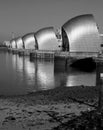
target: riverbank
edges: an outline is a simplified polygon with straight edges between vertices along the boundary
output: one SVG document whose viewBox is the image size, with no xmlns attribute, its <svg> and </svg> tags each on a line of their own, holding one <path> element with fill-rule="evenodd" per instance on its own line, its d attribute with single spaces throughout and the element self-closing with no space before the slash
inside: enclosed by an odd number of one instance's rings
<svg viewBox="0 0 103 130">
<path fill-rule="evenodd" d="M 11 96 L 5 97 L 7 96 L 1 96 L 0 99 L 0 130 L 19 130 L 42 130 L 51 130 L 57 127 L 63 123 L 67 122 L 69 120 L 73 119 L 78 116 L 80 116 L 82 112 L 88 111 L 89 112 L 93 110 L 95 110 L 95 106 L 97 105 L 98 97 L 98 90 L 96 87 L 90 86 L 92 87 L 82 86 L 75 86 L 73 87 L 61 87 L 50 90 L 41 91 L 37 92 L 32 92 L 27 95 L 15 96 Z"/>
</svg>

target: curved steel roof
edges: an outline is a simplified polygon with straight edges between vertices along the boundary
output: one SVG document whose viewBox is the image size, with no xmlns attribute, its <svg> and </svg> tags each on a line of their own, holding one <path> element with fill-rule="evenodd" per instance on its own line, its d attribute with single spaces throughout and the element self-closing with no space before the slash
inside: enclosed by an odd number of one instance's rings
<svg viewBox="0 0 103 130">
<path fill-rule="evenodd" d="M 36 49 L 36 44 L 35 40 L 34 33 L 29 33 L 25 35 L 21 38 L 23 38 L 24 46 L 25 49 Z"/>
<path fill-rule="evenodd" d="M 2 43 L 8 47 L 10 47 L 10 41 L 5 41 Z"/>
<path fill-rule="evenodd" d="M 73 18 L 65 23 L 62 27 L 62 33 L 63 45 L 62 45 L 64 50 L 67 50 L 71 52 L 96 52 L 100 51 L 100 44 L 101 42 L 98 30 L 96 23 L 92 14 L 84 14 L 86 15 L 81 15 L 74 18 Z"/>
<path fill-rule="evenodd" d="M 23 41 L 21 37 L 20 37 L 16 39 L 17 48 L 19 49 L 23 49 Z"/>
<path fill-rule="evenodd" d="M 12 39 L 10 43 L 11 43 L 11 48 L 15 48 L 13 49 L 17 48 L 17 45 L 15 39 Z"/>
<path fill-rule="evenodd" d="M 41 50 L 60 50 L 58 41 L 56 37 L 55 32 L 53 27 L 47 27 L 42 29 L 41 29 L 35 33 L 35 35 L 36 41 L 38 45 L 38 49 Z"/>
</svg>

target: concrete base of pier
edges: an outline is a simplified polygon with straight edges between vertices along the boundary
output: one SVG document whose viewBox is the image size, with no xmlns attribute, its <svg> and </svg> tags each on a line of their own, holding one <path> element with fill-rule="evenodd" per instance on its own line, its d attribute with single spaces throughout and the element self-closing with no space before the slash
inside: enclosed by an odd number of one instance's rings
<svg viewBox="0 0 103 130">
<path fill-rule="evenodd" d="M 20 57 L 21 56 L 30 56 L 30 53 L 36 50 L 23 49 L 20 49 L 18 53 Z"/>
<path fill-rule="evenodd" d="M 18 49 L 8 48 L 8 52 L 10 52 L 14 54 L 18 54 L 19 49 L 18 51 Z"/>
<path fill-rule="evenodd" d="M 35 51 L 30 53 L 30 57 L 36 59 L 54 59 L 55 53 L 56 52 L 44 51 Z"/>
<path fill-rule="evenodd" d="M 71 57 L 69 52 L 57 52 L 59 53 L 55 53 L 54 62 L 54 67 L 55 71 L 67 71 L 67 70 L 72 63 L 76 61 L 76 58 L 75 57 Z"/>
<path fill-rule="evenodd" d="M 30 56 L 30 53 L 34 52 L 36 50 L 28 49 L 18 49 L 10 48 L 9 47 L 8 52 L 12 52 L 14 54 L 19 54 L 21 56 Z"/>
<path fill-rule="evenodd" d="M 13 49 L 12 52 L 14 54 L 18 54 L 18 49 Z"/>
</svg>

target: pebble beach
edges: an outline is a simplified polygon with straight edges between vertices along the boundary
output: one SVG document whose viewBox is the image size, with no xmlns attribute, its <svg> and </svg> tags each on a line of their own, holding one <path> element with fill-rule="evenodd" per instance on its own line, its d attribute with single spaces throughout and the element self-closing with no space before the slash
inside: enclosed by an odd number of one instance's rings
<svg viewBox="0 0 103 130">
<path fill-rule="evenodd" d="M 26 95 L 12 96 L 0 96 L 0 130 L 42 130 L 52 130 L 54 129 L 63 123 L 68 122 L 66 121 L 74 119 L 79 116 L 80 116 L 82 112 L 89 112 L 95 110 L 97 106 L 98 100 L 98 89 L 94 86 L 84 86 L 80 85 L 82 86 L 66 87 L 61 87 L 50 90 L 47 90 L 35 92 L 31 92 Z"/>
</svg>

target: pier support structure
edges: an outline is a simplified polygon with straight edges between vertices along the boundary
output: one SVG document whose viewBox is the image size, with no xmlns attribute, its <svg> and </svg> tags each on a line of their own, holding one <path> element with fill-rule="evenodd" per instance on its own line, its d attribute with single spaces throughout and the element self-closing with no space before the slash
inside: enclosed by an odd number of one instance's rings
<svg viewBox="0 0 103 130">
<path fill-rule="evenodd" d="M 98 87 L 98 110 L 102 111 L 101 110 L 103 105 L 103 57 L 99 57 L 95 59 L 96 63 L 96 87 Z"/>
</svg>

